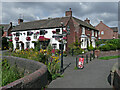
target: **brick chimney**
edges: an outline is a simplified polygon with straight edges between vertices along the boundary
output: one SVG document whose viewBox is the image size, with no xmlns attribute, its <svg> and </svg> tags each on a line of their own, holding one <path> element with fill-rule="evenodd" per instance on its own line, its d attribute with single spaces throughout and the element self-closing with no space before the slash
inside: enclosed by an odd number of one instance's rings
<svg viewBox="0 0 120 90">
<path fill-rule="evenodd" d="M 90 24 L 90 21 L 87 17 L 86 20 L 83 20 L 87 23 Z"/>
<path fill-rule="evenodd" d="M 70 16 L 71 18 L 72 14 L 71 8 L 68 9 L 70 10 L 65 12 L 65 16 Z"/>
<path fill-rule="evenodd" d="M 22 23 L 23 21 L 23 19 L 18 19 L 18 24 Z"/>
</svg>

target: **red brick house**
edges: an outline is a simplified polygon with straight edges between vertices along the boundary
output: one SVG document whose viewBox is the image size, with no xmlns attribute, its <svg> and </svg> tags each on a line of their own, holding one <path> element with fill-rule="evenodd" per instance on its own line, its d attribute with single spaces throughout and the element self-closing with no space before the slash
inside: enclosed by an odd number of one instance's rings
<svg viewBox="0 0 120 90">
<path fill-rule="evenodd" d="M 118 27 L 110 27 L 113 31 L 113 39 L 118 39 Z"/>
<path fill-rule="evenodd" d="M 114 34 L 112 29 L 106 25 L 101 21 L 100 22 L 95 28 L 98 30 L 99 30 L 99 39 L 113 39 L 113 34 Z"/>
<path fill-rule="evenodd" d="M 22 46 L 24 43 L 24 49 L 29 46 L 30 48 L 34 48 L 34 44 L 33 46 L 32 41 L 36 41 L 37 39 L 37 38 L 41 36 L 40 33 L 37 37 L 36 35 L 36 39 L 34 38 L 33 38 L 36 32 L 41 32 L 43 30 L 47 31 L 49 33 L 47 33 L 43 36 L 50 39 L 50 43 L 51 45 L 55 45 L 56 43 L 56 49 L 60 49 L 60 43 L 55 40 L 55 38 L 51 36 L 55 35 L 51 33 L 53 32 L 51 31 L 56 30 L 57 32 L 58 28 L 60 33 L 62 32 L 61 26 L 61 22 L 63 22 L 63 29 L 67 30 L 68 26 L 70 30 L 70 34 L 66 36 L 67 38 L 67 42 L 68 43 L 64 44 L 64 48 L 65 46 L 67 51 L 68 49 L 68 45 L 69 45 L 74 42 L 75 42 L 77 38 L 80 43 L 81 41 L 81 48 L 87 48 L 87 43 L 88 41 L 89 46 L 91 41 L 94 48 L 95 46 L 95 40 L 99 39 L 98 38 L 98 31 L 95 27 L 90 24 L 90 20 L 87 19 L 84 21 L 81 20 L 72 16 L 72 12 L 70 7 L 69 11 L 66 11 L 65 13 L 65 17 L 52 18 L 44 19 L 28 22 L 23 22 L 23 20 L 19 19 L 18 22 L 19 25 L 15 26 L 12 30 L 13 38 L 12 36 L 13 40 L 14 50 L 17 46 L 21 46 L 21 43 L 18 42 L 22 42 Z M 27 37 L 27 33 L 30 32 L 34 33 L 30 36 L 29 36 L 31 39 L 31 41 L 27 41 L 25 38 Z M 18 37 L 17 34 L 20 33 L 19 36 L 19 40 L 17 41 L 15 41 L 14 37 Z"/>
<path fill-rule="evenodd" d="M 11 24 L 0 24 L 1 31 L 2 29 L 4 32 L 3 36 L 1 37 L 6 37 L 7 36 L 11 33 L 12 27 L 12 22 L 9 23 Z"/>
</svg>

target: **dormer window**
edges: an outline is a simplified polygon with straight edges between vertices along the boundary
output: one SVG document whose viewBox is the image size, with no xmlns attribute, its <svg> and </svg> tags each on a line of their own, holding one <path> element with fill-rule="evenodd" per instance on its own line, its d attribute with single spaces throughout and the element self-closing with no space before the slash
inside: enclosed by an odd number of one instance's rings
<svg viewBox="0 0 120 90">
<path fill-rule="evenodd" d="M 82 34 L 85 34 L 85 27 L 82 27 Z"/>
</svg>

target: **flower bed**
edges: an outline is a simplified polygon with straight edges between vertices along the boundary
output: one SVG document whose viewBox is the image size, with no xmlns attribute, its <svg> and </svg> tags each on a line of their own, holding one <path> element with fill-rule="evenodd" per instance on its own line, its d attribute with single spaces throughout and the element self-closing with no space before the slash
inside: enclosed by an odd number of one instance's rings
<svg viewBox="0 0 120 90">
<path fill-rule="evenodd" d="M 60 60 L 59 56 L 60 58 L 58 51 L 59 50 L 55 50 L 55 54 L 54 52 L 53 55 L 51 50 L 45 50 L 41 49 L 40 51 L 36 51 L 32 49 L 29 49 L 20 51 L 15 52 L 11 52 L 13 53 L 10 55 L 18 57 L 25 58 L 32 60 L 38 61 L 44 63 L 46 65 L 47 65 L 49 71 L 52 76 L 52 79 L 54 79 L 59 76 L 60 76 L 59 71 L 60 73 L 60 62 L 59 58 Z"/>
</svg>

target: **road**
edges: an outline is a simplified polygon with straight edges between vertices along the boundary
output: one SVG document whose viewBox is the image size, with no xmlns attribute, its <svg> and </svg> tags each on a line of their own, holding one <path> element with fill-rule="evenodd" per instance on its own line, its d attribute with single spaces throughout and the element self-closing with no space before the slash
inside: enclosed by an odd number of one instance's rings
<svg viewBox="0 0 120 90">
<path fill-rule="evenodd" d="M 118 60 L 118 59 L 105 60 L 101 60 L 95 59 L 91 61 L 89 61 L 89 63 L 84 65 L 84 69 L 80 70 L 76 70 L 74 69 L 75 67 L 75 57 L 69 56 L 64 58 L 64 67 L 66 66 L 70 63 L 71 63 L 70 65 L 65 71 L 63 75 L 64 75 L 64 77 L 58 78 L 57 79 L 52 81 L 48 86 L 48 88 L 111 88 L 111 87 L 108 82 L 107 79 L 108 76 L 112 67 Z"/>
</svg>

